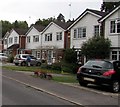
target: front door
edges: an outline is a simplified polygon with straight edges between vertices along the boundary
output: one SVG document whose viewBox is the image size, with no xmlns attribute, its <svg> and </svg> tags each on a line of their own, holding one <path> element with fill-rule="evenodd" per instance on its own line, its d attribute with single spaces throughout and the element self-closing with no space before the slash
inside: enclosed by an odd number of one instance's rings
<svg viewBox="0 0 120 107">
<path fill-rule="evenodd" d="M 48 50 L 47 60 L 48 64 L 52 64 L 52 51 L 50 50 Z"/>
</svg>

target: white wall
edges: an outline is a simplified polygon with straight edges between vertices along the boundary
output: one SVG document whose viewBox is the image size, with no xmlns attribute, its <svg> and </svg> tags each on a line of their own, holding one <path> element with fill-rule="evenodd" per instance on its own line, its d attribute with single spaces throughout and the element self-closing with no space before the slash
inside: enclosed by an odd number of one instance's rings
<svg viewBox="0 0 120 107">
<path fill-rule="evenodd" d="M 13 29 L 8 38 L 8 48 L 14 44 L 20 44 L 19 43 L 19 37 L 18 33 L 14 30 Z M 13 38 L 13 43 L 9 43 L 9 38 L 13 37 L 11 38 Z M 17 42 L 15 43 L 14 41 L 14 37 L 17 37 Z"/>
<path fill-rule="evenodd" d="M 57 48 L 60 49 L 64 48 L 64 30 L 56 25 L 57 24 L 52 23 L 54 24 L 50 24 L 52 25 L 42 34 L 42 46 L 44 47 L 48 46 L 52 46 Z M 45 34 L 49 34 L 47 33 L 52 33 L 52 41 L 45 41 Z M 57 41 L 56 38 L 56 32 L 62 32 L 62 40 L 61 41 Z"/>
<path fill-rule="evenodd" d="M 120 18 L 119 14 L 120 10 L 119 9 L 119 13 L 118 11 L 113 14 L 108 18 L 105 20 L 105 37 L 110 39 L 112 44 L 111 48 L 112 47 L 116 47 L 120 46 L 120 43 L 118 38 L 120 35 L 120 34 L 110 34 L 110 21 L 117 18 Z M 119 44 L 118 45 L 118 43 L 119 43 Z"/>
<path fill-rule="evenodd" d="M 90 38 L 94 36 L 94 26 L 99 24 L 98 21 L 99 17 L 93 15 L 89 13 L 85 15 L 77 24 L 72 27 L 71 32 L 71 43 L 70 47 L 72 48 L 74 46 L 76 48 L 81 48 L 82 43 L 89 39 Z M 81 27 L 86 27 L 86 38 L 74 39 L 74 29 L 76 28 L 80 28 Z"/>
<path fill-rule="evenodd" d="M 38 49 L 39 46 L 40 48 L 41 44 L 41 33 L 33 27 L 29 33 L 27 34 L 26 39 L 26 49 Z M 33 42 L 33 36 L 36 36 L 34 35 L 39 35 L 39 42 Z M 30 38 L 30 43 L 27 43 L 27 36 L 30 36 L 31 40 Z"/>
</svg>

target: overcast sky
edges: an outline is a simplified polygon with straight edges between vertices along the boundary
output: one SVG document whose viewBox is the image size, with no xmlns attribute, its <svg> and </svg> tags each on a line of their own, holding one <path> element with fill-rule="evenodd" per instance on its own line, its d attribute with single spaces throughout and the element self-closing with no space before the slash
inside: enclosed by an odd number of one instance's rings
<svg viewBox="0 0 120 107">
<path fill-rule="evenodd" d="M 0 4 L 0 20 L 7 20 L 11 22 L 14 22 L 15 20 L 22 21 L 26 21 L 30 24 L 35 23 L 39 18 L 41 19 L 45 18 L 46 19 L 51 17 L 55 17 L 56 18 L 61 12 L 64 15 L 66 20 L 71 19 L 69 18 L 74 19 L 72 18 L 76 19 L 84 10 L 88 8 L 91 9 L 95 9 L 100 10 L 101 4 L 102 4 L 102 0 L 2 0 Z M 70 3 L 71 5 L 71 6 L 69 5 Z"/>
</svg>

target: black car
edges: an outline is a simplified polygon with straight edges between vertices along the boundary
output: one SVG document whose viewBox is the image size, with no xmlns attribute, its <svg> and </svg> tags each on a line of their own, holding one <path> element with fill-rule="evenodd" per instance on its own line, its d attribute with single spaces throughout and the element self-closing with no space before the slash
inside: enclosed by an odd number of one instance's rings
<svg viewBox="0 0 120 107">
<path fill-rule="evenodd" d="M 113 93 L 114 92 L 119 92 L 120 90 L 120 61 L 116 61 L 100 60 L 89 60 L 89 61 L 79 68 L 77 74 L 77 78 L 79 82 L 80 85 L 83 86 L 87 86 L 88 83 L 91 83 L 99 85 L 106 85 L 110 86 L 110 87 Z"/>
</svg>

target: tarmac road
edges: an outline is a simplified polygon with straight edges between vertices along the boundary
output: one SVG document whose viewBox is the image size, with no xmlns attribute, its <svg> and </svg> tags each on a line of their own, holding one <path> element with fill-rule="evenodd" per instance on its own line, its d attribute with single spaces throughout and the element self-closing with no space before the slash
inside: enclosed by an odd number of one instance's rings
<svg viewBox="0 0 120 107">
<path fill-rule="evenodd" d="M 87 106 L 88 105 L 108 105 L 112 107 L 113 107 L 113 105 L 117 106 L 119 102 L 118 99 L 118 95 L 110 94 L 111 95 L 107 94 L 97 93 L 95 91 L 91 91 L 91 88 L 87 88 L 87 89 L 80 87 L 80 88 L 68 86 L 68 85 L 61 84 L 56 82 L 43 79 L 38 78 L 34 78 L 31 76 L 27 74 L 19 72 L 12 71 L 8 71 L 4 70 L 2 72 L 3 77 L 17 82 L 28 87 L 35 88 L 33 89 L 38 90 L 50 95 L 56 98 L 59 98 L 70 102 L 71 103 L 79 105 Z M 4 79 L 3 80 L 4 82 Z"/>
</svg>

